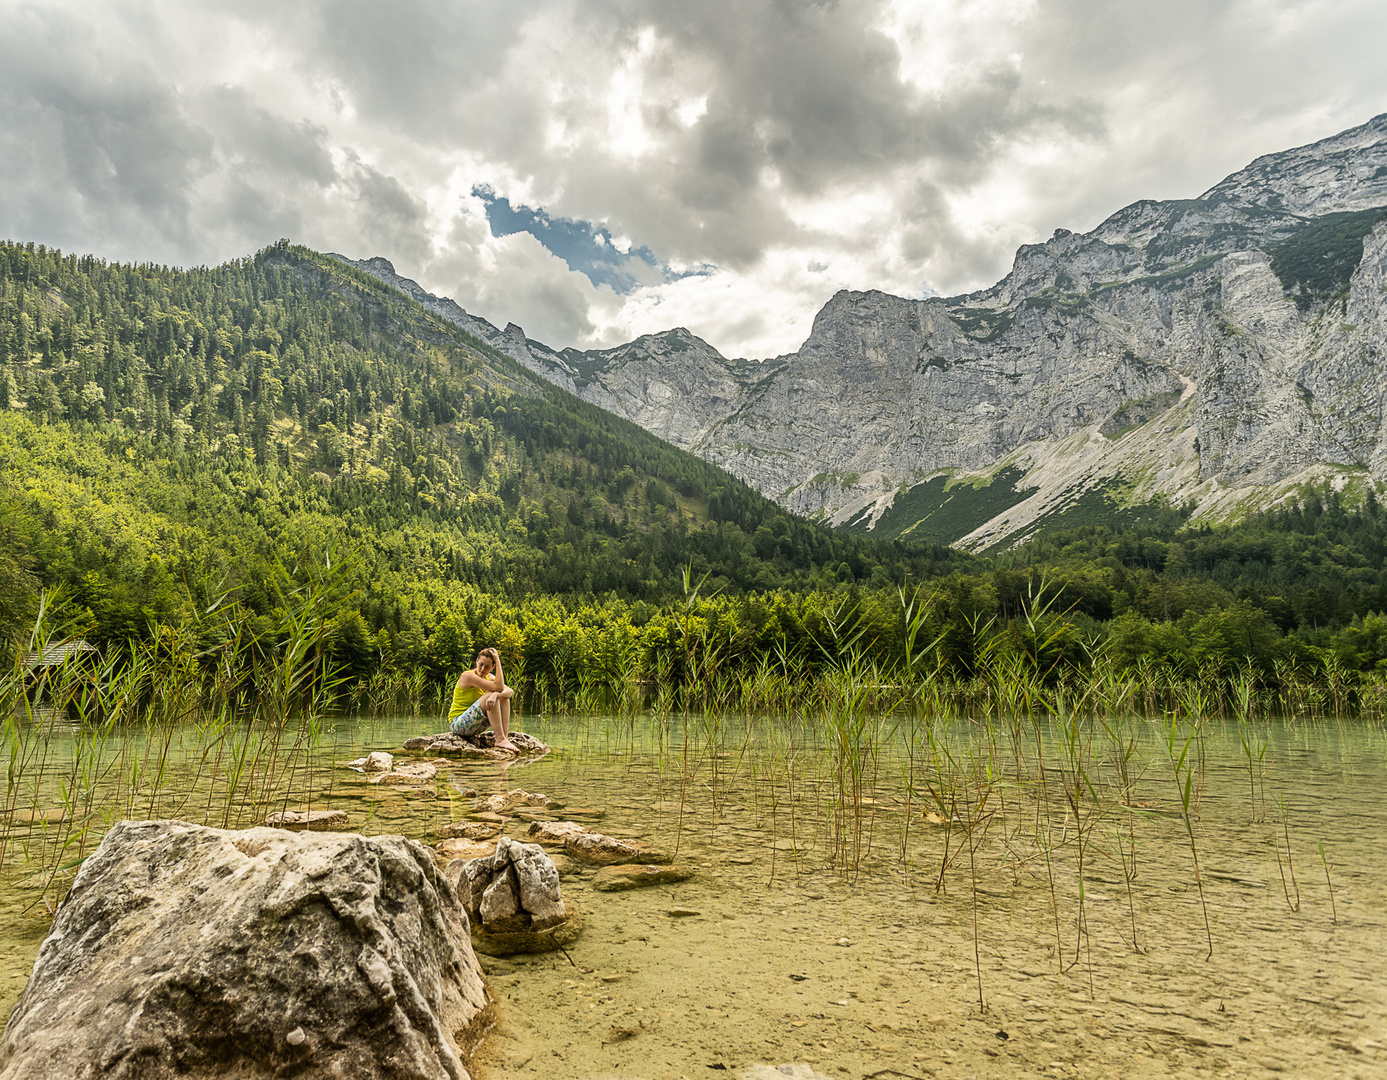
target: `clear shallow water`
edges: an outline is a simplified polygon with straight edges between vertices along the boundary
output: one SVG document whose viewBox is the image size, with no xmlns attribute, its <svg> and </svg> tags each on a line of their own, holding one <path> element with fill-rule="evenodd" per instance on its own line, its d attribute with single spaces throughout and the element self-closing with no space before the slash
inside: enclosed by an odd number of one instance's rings
<svg viewBox="0 0 1387 1080">
<path fill-rule="evenodd" d="M 461 788 L 547 792 L 586 824 L 663 849 L 698 872 L 688 883 L 623 894 L 594 893 L 588 874 L 564 879 L 565 898 L 585 912 L 584 934 L 563 954 L 485 963 L 503 1015 L 475 1070 L 481 1076 L 694 1076 L 718 1064 L 735 1073 L 784 1064 L 823 1075 L 1000 1075 L 1018 1071 L 1125 1076 L 1221 1069 L 1232 1075 L 1380 1075 L 1387 1070 L 1387 942 L 1386 751 L 1382 730 L 1344 722 L 1263 725 L 1266 753 L 1251 775 L 1234 727 L 1209 725 L 1192 786 L 1193 825 L 1213 943 L 1212 959 L 1176 786 L 1156 729 L 1133 722 L 1118 743 L 1100 732 L 1068 759 L 1061 739 L 1025 727 L 1020 747 L 961 722 L 937 731 L 934 751 L 919 726 L 883 724 L 856 774 L 833 757 L 834 734 L 821 724 L 693 718 L 686 748 L 680 720 L 527 717 L 520 726 L 555 746 L 553 755 L 517 765 L 450 763 L 422 790 L 373 786 L 341 764 L 372 749 L 395 750 L 422 727 L 417 719 L 337 720 L 295 765 L 288 807 L 345 809 L 352 829 L 436 841 L 439 826 L 474 812 Z M 31 876 L 47 825 L 13 825 L 28 838 L 0 874 L 0 1008 L 12 1007 L 48 925 Z M 227 815 L 194 733 L 182 731 L 167 774 L 112 809 L 250 824 L 235 805 Z M 54 786 L 43 782 L 21 807 L 47 814 L 62 807 Z M 1065 794 L 1075 763 L 1086 770 L 1077 822 Z M 1125 783 L 1116 762 L 1131 738 Z M 977 820 L 971 844 L 958 816 Z M 507 831 L 522 838 L 528 825 L 517 818 Z M 946 799 L 922 806 L 931 786 Z M 1042 755 L 1048 783 L 1036 782 Z"/>
</svg>

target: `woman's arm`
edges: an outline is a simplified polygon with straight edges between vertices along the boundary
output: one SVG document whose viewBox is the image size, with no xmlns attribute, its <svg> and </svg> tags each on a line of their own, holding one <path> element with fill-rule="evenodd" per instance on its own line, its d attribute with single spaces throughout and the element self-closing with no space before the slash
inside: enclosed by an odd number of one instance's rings
<svg viewBox="0 0 1387 1080">
<path fill-rule="evenodd" d="M 500 689 L 495 679 L 489 679 L 479 675 L 473 669 L 468 669 L 459 677 L 459 685 L 476 688 L 486 692 L 493 692 Z"/>
</svg>

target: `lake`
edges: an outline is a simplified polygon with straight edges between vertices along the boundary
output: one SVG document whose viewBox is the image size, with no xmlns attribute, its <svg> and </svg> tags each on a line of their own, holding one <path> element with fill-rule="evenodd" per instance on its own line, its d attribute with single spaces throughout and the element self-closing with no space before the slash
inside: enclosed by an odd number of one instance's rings
<svg viewBox="0 0 1387 1080">
<path fill-rule="evenodd" d="M 522 840 L 531 817 L 574 820 L 667 852 L 696 875 L 686 882 L 621 893 L 594 892 L 589 870 L 563 878 L 564 898 L 583 912 L 584 932 L 564 952 L 483 961 L 501 1016 L 474 1065 L 475 1076 L 696 1077 L 715 1071 L 754 1077 L 1071 1075 L 1129 1077 L 1225 1071 L 1228 1075 L 1367 1076 L 1387 1073 L 1387 738 L 1379 725 L 1338 720 L 1210 721 L 1175 733 L 1150 721 L 993 724 L 903 716 L 793 719 L 639 716 L 525 717 L 515 724 L 555 747 L 547 757 L 513 764 L 442 762 L 434 783 L 391 788 L 345 768 L 344 762 L 437 726 L 416 718 L 327 720 L 311 739 L 238 754 L 235 734 L 184 725 L 157 733 L 112 732 L 100 743 L 50 717 L 47 738 L 30 728 L 30 764 L 10 792 L 7 860 L 0 872 L 0 1005 L 7 1014 L 21 991 L 73 863 L 116 816 L 175 816 L 219 826 L 248 826 L 271 808 L 346 810 L 351 830 L 437 842 L 440 827 L 476 813 L 466 790 L 543 792 L 564 805 L 510 820 L 505 831 Z"/>
</svg>

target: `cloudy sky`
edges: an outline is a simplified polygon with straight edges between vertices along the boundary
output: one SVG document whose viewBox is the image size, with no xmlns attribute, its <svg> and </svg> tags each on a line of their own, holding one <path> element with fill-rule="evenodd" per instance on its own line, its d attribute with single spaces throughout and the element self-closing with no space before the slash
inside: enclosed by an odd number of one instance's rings
<svg viewBox="0 0 1387 1080">
<path fill-rule="evenodd" d="M 902 295 L 952 294 L 991 284 L 1008 269 L 1015 247 L 1063 227 L 1083 231 L 1135 198 L 1193 197 L 1256 156 L 1322 138 L 1387 110 L 1387 5 L 1378 0 L 365 0 L 0 0 L 0 235 L 118 259 L 190 265 L 244 256 L 281 237 L 360 258 L 383 254 L 404 274 L 501 325 L 512 320 L 551 346 L 604 346 L 683 324 L 729 355 L 770 356 L 797 348 L 822 303 L 839 288 L 878 288 Z"/>
</svg>

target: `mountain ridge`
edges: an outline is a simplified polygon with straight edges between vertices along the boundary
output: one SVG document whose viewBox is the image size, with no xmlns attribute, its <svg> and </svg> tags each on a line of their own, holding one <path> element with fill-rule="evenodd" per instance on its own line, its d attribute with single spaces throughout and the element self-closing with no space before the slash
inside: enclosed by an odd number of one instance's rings
<svg viewBox="0 0 1387 1080">
<path fill-rule="evenodd" d="M 1387 113 L 1360 126 L 1301 147 L 1260 157 L 1191 200 L 1135 201 L 1082 235 L 1059 229 L 1047 242 L 1019 247 L 1010 271 L 993 286 L 960 296 L 909 301 L 877 290 L 838 292 L 823 306 L 800 349 L 767 362 L 729 360 L 684 328 L 646 336 L 610 350 L 555 350 L 529 339 L 512 323 L 502 331 L 455 308 L 481 328 L 478 336 L 552 382 L 722 466 L 789 509 L 860 531 L 905 537 L 934 519 L 925 532 L 974 549 L 1017 542 L 1087 499 L 1117 508 L 1153 501 L 1192 503 L 1197 517 L 1217 519 L 1272 504 L 1312 482 L 1355 491 L 1387 484 L 1381 345 L 1387 336 Z M 957 513 L 961 489 L 990 490 L 1002 475 L 1008 480 L 974 507 L 1001 508 L 981 522 Z M 353 264 L 397 286 L 424 292 L 382 259 Z"/>
</svg>

